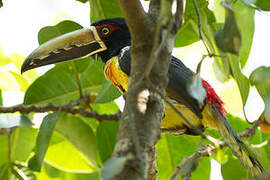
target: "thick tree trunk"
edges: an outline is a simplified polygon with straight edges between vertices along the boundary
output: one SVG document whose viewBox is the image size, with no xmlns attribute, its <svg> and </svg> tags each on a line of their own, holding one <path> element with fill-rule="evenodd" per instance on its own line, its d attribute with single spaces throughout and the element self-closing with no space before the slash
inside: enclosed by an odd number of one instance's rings
<svg viewBox="0 0 270 180">
<path fill-rule="evenodd" d="M 168 78 L 167 74 L 176 32 L 181 23 L 183 8 L 183 4 L 182 0 L 178 0 L 178 5 L 181 5 L 179 19 L 175 22 L 181 22 L 170 27 L 169 22 L 167 27 L 161 27 L 160 8 L 160 0 L 152 0 L 150 4 L 150 10 L 148 14 L 144 12 L 139 0 L 119 0 L 120 5 L 125 15 L 131 34 L 132 39 L 131 56 L 131 74 L 125 107 L 121 118 L 117 141 L 114 152 L 114 157 L 125 157 L 128 159 L 122 171 L 117 176 L 111 179 L 135 180 L 140 179 L 147 179 L 151 180 L 156 179 L 156 156 L 155 145 L 160 137 L 160 132 L 161 120 L 164 114 L 164 102 L 156 91 L 164 93 L 168 82 Z M 171 28 L 168 36 L 162 37 L 169 27 Z M 144 76 L 146 71 L 150 72 L 148 76 Z M 148 64 L 151 58 L 153 63 Z M 158 32 L 155 28 L 159 28 Z M 166 19 L 170 22 L 170 19 Z M 155 54 L 153 57 L 153 51 Z"/>
</svg>

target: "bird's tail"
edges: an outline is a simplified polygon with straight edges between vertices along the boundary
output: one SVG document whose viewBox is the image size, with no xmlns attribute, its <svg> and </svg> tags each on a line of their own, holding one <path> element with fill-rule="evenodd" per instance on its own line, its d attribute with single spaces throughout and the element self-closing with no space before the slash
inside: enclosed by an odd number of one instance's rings
<svg viewBox="0 0 270 180">
<path fill-rule="evenodd" d="M 212 113 L 215 117 L 216 123 L 216 125 L 219 131 L 223 137 L 225 142 L 231 149 L 234 155 L 240 160 L 244 167 L 248 170 L 251 175 L 252 176 L 256 176 L 261 174 L 264 170 L 262 166 L 258 160 L 254 157 L 252 156 L 253 154 L 249 149 L 249 147 L 245 144 L 231 127 L 226 119 L 219 110 L 219 108 L 214 104 L 213 103 Z"/>
</svg>

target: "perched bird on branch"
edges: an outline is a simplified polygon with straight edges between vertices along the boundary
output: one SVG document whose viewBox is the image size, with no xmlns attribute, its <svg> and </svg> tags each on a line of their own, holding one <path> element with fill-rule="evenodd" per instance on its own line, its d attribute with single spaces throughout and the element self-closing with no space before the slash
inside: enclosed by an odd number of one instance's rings
<svg viewBox="0 0 270 180">
<path fill-rule="evenodd" d="M 130 53 L 131 39 L 129 31 L 124 18 L 115 18 L 111 19 L 107 19 L 94 23 L 88 28 L 75 31 L 61 36 L 51 40 L 43 44 L 31 53 L 24 62 L 21 69 L 22 73 L 28 70 L 45 65 L 61 62 L 85 56 L 89 56 L 97 54 L 105 64 L 104 72 L 106 77 L 124 94 L 128 89 L 128 84 L 130 73 L 131 58 Z M 231 127 L 225 118 L 226 114 L 222 101 L 211 86 L 204 80 L 201 81 L 202 85 L 207 93 L 202 106 L 196 99 L 191 96 L 186 87 L 188 82 L 195 74 L 178 59 L 172 56 L 168 73 L 169 82 L 166 91 L 166 96 L 174 105 L 186 118 L 191 124 L 202 131 L 207 128 L 213 128 L 218 130 L 223 137 L 225 142 L 232 150 L 235 156 L 237 156 L 245 168 L 254 176 L 263 172 L 263 168 L 257 159 L 250 154 L 247 147 Z M 171 130 L 180 132 L 180 134 L 185 134 L 198 135 L 194 128 L 175 112 L 170 106 L 166 105 L 165 115 L 162 121 L 161 129 L 170 131 Z"/>
</svg>

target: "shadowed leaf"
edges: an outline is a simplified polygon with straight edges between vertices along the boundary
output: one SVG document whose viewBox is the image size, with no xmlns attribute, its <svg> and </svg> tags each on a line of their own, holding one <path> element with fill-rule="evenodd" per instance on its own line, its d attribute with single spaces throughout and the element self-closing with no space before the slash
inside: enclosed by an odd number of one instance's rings
<svg viewBox="0 0 270 180">
<path fill-rule="evenodd" d="M 229 3 L 227 2 L 222 2 L 221 4 L 226 10 L 226 17 L 224 25 L 215 33 L 215 40 L 218 47 L 218 48 L 224 52 L 228 52 L 234 54 L 239 55 L 239 51 L 241 46 L 241 36 L 240 32 L 238 28 L 237 22 L 235 18 L 234 12 L 233 12 Z"/>
<path fill-rule="evenodd" d="M 57 113 L 53 113 L 55 114 L 50 114 L 44 117 L 43 121 L 40 127 L 40 129 L 36 142 L 36 146 L 35 155 L 29 160 L 28 165 L 29 168 L 35 171 L 40 171 L 47 149 L 48 148 L 51 137 L 57 121 L 58 115 Z"/>
</svg>

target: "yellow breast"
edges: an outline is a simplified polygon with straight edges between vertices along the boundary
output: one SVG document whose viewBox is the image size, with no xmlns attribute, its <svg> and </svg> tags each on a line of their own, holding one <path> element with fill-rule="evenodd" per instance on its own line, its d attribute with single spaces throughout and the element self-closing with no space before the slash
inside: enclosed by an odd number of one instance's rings
<svg viewBox="0 0 270 180">
<path fill-rule="evenodd" d="M 105 77 L 111 81 L 120 91 L 122 94 L 126 92 L 128 88 L 128 77 L 121 69 L 118 62 L 118 57 L 116 56 L 110 59 L 110 60 L 106 62 L 104 69 Z"/>
</svg>

